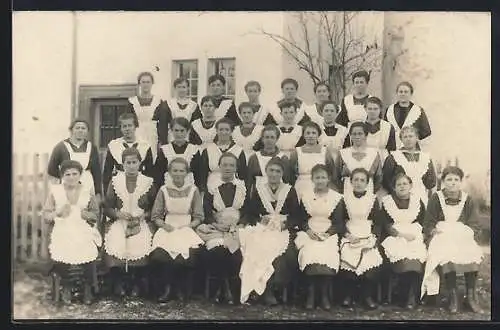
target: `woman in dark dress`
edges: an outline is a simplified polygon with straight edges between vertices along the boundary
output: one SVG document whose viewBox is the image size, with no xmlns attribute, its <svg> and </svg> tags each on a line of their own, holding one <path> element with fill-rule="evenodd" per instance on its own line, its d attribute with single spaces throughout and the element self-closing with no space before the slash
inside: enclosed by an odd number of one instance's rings
<svg viewBox="0 0 500 330">
<path fill-rule="evenodd" d="M 225 92 L 226 81 L 223 75 L 216 74 L 209 77 L 208 81 L 209 89 L 209 93 L 213 98 L 215 102 L 215 111 L 214 113 L 217 121 L 218 120 L 225 117 L 229 119 L 236 125 L 241 124 L 237 111 L 236 107 L 232 98 L 224 96 Z"/>
<path fill-rule="evenodd" d="M 283 98 L 277 102 L 277 106 L 273 109 L 271 111 L 264 122 L 264 125 L 272 124 L 281 126 L 284 120 L 282 111 L 286 103 L 286 107 L 290 107 L 289 104 L 293 104 L 296 111 L 296 115 L 293 122 L 289 123 L 292 125 L 301 125 L 306 122 L 310 120 L 305 112 L 305 108 L 307 107 L 303 101 L 297 97 L 297 93 L 299 86 L 298 82 L 294 79 L 290 78 L 287 78 L 282 81 L 281 86 Z"/>
<path fill-rule="evenodd" d="M 191 123 L 191 129 L 189 132 L 189 136 L 188 141 L 192 144 L 199 146 L 199 151 L 200 153 L 205 149 L 207 145 L 213 142 L 216 135 L 216 130 L 215 125 L 217 118 L 215 115 L 215 108 L 216 100 L 211 96 L 204 96 L 201 100 L 200 104 L 201 108 L 202 117 L 195 120 Z"/>
</svg>

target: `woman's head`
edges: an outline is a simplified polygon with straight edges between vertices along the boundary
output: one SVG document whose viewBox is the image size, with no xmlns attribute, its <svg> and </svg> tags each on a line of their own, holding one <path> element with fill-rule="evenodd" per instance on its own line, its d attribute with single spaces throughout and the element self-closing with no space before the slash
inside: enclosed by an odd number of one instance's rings
<svg viewBox="0 0 500 330">
<path fill-rule="evenodd" d="M 184 180 L 187 175 L 189 171 L 189 164 L 184 158 L 178 157 L 174 159 L 168 164 L 168 172 L 174 183 L 181 185 L 184 184 Z"/>
<path fill-rule="evenodd" d="M 355 146 L 361 146 L 366 142 L 366 138 L 368 134 L 368 128 L 367 128 L 365 123 L 360 121 L 352 123 L 352 124 L 349 129 L 349 135 L 352 142 Z"/>
<path fill-rule="evenodd" d="M 392 183 L 393 188 L 397 196 L 401 198 L 405 198 L 409 196 L 412 186 L 412 180 L 409 176 L 402 172 L 399 172 L 395 177 Z"/>
<path fill-rule="evenodd" d="M 356 192 L 365 192 L 368 186 L 368 185 L 370 178 L 369 173 L 366 169 L 362 168 L 356 168 L 351 172 L 350 179 L 353 189 Z"/>
<path fill-rule="evenodd" d="M 211 95 L 217 97 L 224 95 L 225 91 L 226 80 L 223 75 L 218 74 L 216 74 L 209 77 L 208 81 L 210 92 Z"/>
<path fill-rule="evenodd" d="M 328 122 L 333 122 L 336 120 L 338 113 L 339 108 L 336 102 L 334 101 L 328 100 L 330 101 L 326 101 L 321 104 L 321 109 L 322 115 L 325 121 Z"/>
<path fill-rule="evenodd" d="M 303 126 L 303 137 L 306 142 L 306 144 L 310 145 L 314 145 L 318 143 L 318 140 L 321 133 L 321 129 L 319 125 L 316 123 L 312 121 L 307 121 Z"/>
<path fill-rule="evenodd" d="M 396 92 L 398 101 L 403 102 L 411 101 L 410 100 L 414 91 L 412 84 L 406 81 L 403 81 L 398 84 L 396 88 Z"/>
<path fill-rule="evenodd" d="M 182 117 L 177 117 L 172 120 L 171 127 L 174 140 L 179 141 L 185 141 L 187 137 L 188 133 L 191 128 L 191 124 L 190 123 L 186 118 Z"/>
<path fill-rule="evenodd" d="M 245 84 L 244 88 L 245 92 L 246 93 L 249 100 L 250 101 L 257 101 L 260 95 L 261 91 L 261 86 L 259 82 L 255 81 L 249 81 Z"/>
<path fill-rule="evenodd" d="M 201 111 L 204 118 L 213 118 L 215 113 L 215 106 L 216 102 L 214 97 L 209 95 L 202 97 L 200 104 L 201 104 Z"/>
<path fill-rule="evenodd" d="M 377 97 L 369 97 L 366 101 L 364 105 L 365 109 L 367 113 L 367 119 L 371 120 L 380 119 L 381 117 L 381 112 L 383 105 L 382 106 L 382 101 Z"/>
<path fill-rule="evenodd" d="M 292 102 L 284 102 L 280 104 L 280 108 L 281 116 L 282 114 L 284 120 L 288 122 L 293 122 L 297 113 L 297 111 L 296 104 Z"/>
<path fill-rule="evenodd" d="M 228 179 L 233 178 L 237 170 L 237 166 L 238 158 L 233 154 L 229 152 L 225 152 L 220 156 L 218 164 L 223 178 Z"/>
<path fill-rule="evenodd" d="M 284 96 L 285 99 L 294 99 L 296 96 L 299 86 L 298 82 L 294 79 L 290 78 L 287 78 L 282 81 L 281 86 L 282 92 Z"/>
<path fill-rule="evenodd" d="M 323 82 L 319 82 L 321 83 L 316 84 L 313 89 L 314 92 L 316 97 L 316 101 L 319 103 L 320 102 L 328 101 L 330 97 L 331 93 L 330 87 L 327 83 Z"/>
<path fill-rule="evenodd" d="M 135 135 L 136 128 L 139 126 L 137 117 L 132 113 L 124 113 L 119 116 L 118 120 L 120 124 L 120 129 L 123 136 L 123 137 L 128 138 L 133 138 Z"/>
<path fill-rule="evenodd" d="M 311 170 L 311 178 L 314 185 L 315 189 L 326 189 L 328 186 L 330 178 L 330 174 L 327 167 L 325 165 L 321 164 L 315 164 Z"/>
<path fill-rule="evenodd" d="M 267 164 L 265 168 L 267 177 L 269 183 L 279 183 L 282 179 L 285 167 L 282 159 L 278 157 L 273 157 Z"/>
<path fill-rule="evenodd" d="M 63 184 L 73 186 L 71 185 L 75 185 L 79 182 L 83 168 L 81 164 L 77 161 L 73 160 L 65 160 L 61 163 L 60 168 L 61 180 Z"/>
<path fill-rule="evenodd" d="M 243 123 L 250 123 L 253 121 L 254 115 L 253 105 L 249 102 L 242 102 L 238 107 L 238 111 L 240 115 L 241 119 Z"/>
<path fill-rule="evenodd" d="M 137 82 L 140 88 L 141 92 L 146 93 L 147 93 L 151 92 L 152 86 L 154 83 L 154 78 L 152 73 L 148 72 L 140 72 L 137 78 Z"/>
<path fill-rule="evenodd" d="M 279 138 L 281 133 L 280 129 L 277 126 L 273 125 L 266 125 L 263 129 L 261 133 L 261 141 L 265 149 L 274 149 Z"/>
<path fill-rule="evenodd" d="M 417 146 L 418 140 L 418 130 L 416 127 L 412 126 L 405 126 L 399 131 L 399 136 L 403 144 L 406 149 L 413 149 Z"/>
<path fill-rule="evenodd" d="M 463 170 L 456 166 L 448 166 L 443 169 L 441 177 L 442 185 L 445 190 L 451 192 L 456 192 L 460 191 L 461 187 L 462 180 L 464 176 Z"/>
<path fill-rule="evenodd" d="M 88 134 L 89 130 L 89 124 L 86 120 L 79 118 L 77 118 L 72 121 L 69 127 L 70 132 L 72 137 L 78 140 L 85 139 L 87 139 Z"/>
<path fill-rule="evenodd" d="M 227 142 L 231 140 L 231 136 L 234 128 L 233 122 L 229 119 L 225 117 L 223 117 L 217 121 L 215 125 L 216 131 L 216 135 L 217 141 L 222 142 Z"/>
<path fill-rule="evenodd" d="M 180 77 L 174 80 L 173 84 L 175 91 L 176 96 L 179 98 L 184 98 L 188 96 L 189 88 L 190 86 L 188 78 Z"/>
<path fill-rule="evenodd" d="M 370 80 L 370 76 L 368 72 L 364 70 L 360 70 L 362 71 L 355 72 L 352 76 L 352 78 L 354 90 L 360 94 L 365 94 L 367 90 L 368 84 Z"/>
<path fill-rule="evenodd" d="M 139 171 L 142 160 L 142 158 L 138 150 L 137 149 L 132 147 L 133 148 L 126 148 L 122 153 L 122 162 L 125 174 L 130 175 L 137 175 Z"/>
</svg>

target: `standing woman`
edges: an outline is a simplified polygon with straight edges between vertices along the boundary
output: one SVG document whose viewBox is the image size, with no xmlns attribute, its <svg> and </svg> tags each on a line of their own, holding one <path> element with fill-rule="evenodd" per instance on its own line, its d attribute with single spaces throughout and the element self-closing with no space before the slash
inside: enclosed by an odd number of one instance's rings
<svg viewBox="0 0 500 330">
<path fill-rule="evenodd" d="M 418 195 L 426 206 L 428 201 L 429 192 L 436 188 L 437 180 L 433 163 L 428 153 L 418 150 L 418 134 L 415 127 L 410 126 L 408 127 L 403 127 L 400 132 L 400 136 L 404 146 L 399 150 L 393 151 L 387 158 L 383 167 L 383 186 L 391 193 L 392 189 L 391 183 L 398 173 L 404 173 L 412 179 L 413 183 L 412 194 Z"/>
<path fill-rule="evenodd" d="M 418 149 L 420 149 L 420 144 L 425 143 L 431 134 L 431 130 L 429 122 L 425 112 L 421 107 L 413 103 L 411 100 L 414 90 L 413 86 L 408 82 L 400 82 L 396 89 L 397 97 L 398 101 L 394 104 L 390 105 L 386 111 L 384 119 L 391 123 L 396 130 L 396 137 L 398 137 L 401 129 L 406 126 L 416 126 L 418 133 L 419 146 Z M 397 147 L 401 148 L 402 140 L 397 141 Z"/>
<path fill-rule="evenodd" d="M 241 284 L 241 290 L 240 299 L 241 303 L 246 302 L 252 291 L 263 296 L 266 305 L 277 305 L 275 294 L 276 290 L 286 288 L 292 281 L 298 271 L 297 258 L 297 252 L 293 244 L 294 234 L 294 228 L 297 224 L 298 199 L 294 188 L 290 185 L 283 182 L 282 178 L 285 168 L 282 160 L 275 156 L 266 165 L 266 179 L 260 180 L 252 187 L 242 223 L 247 226 L 239 231 L 239 236 L 243 258 L 240 272 Z"/>
<path fill-rule="evenodd" d="M 286 104 L 287 109 L 291 105 L 289 104 L 293 104 L 296 112 L 296 115 L 293 122 L 290 124 L 297 125 L 301 125 L 309 120 L 309 119 L 305 112 L 306 105 L 301 99 L 297 98 L 297 92 L 299 87 L 298 83 L 295 79 L 287 78 L 282 81 L 281 86 L 283 98 L 277 102 L 277 108 L 273 112 L 269 114 L 264 123 L 264 125 L 272 124 L 277 125 L 282 125 L 284 120 L 282 111 Z"/>
<path fill-rule="evenodd" d="M 220 173 L 219 160 L 222 154 L 227 153 L 231 153 L 238 159 L 237 164 L 237 178 L 241 180 L 246 180 L 247 162 L 243 150 L 240 146 L 236 145 L 232 138 L 233 125 L 230 119 L 226 118 L 221 118 L 215 125 L 217 133 L 215 141 L 207 146 L 201 153 L 199 164 L 199 170 L 194 173 L 196 181 L 201 191 L 206 192 L 207 186 L 211 186 L 211 181 L 216 179 Z"/>
<path fill-rule="evenodd" d="M 315 301 L 315 292 L 318 288 L 321 293 L 321 307 L 326 310 L 330 310 L 329 291 L 331 279 L 339 270 L 339 236 L 343 235 L 345 228 L 344 220 L 345 216 L 345 208 L 342 195 L 329 188 L 330 176 L 328 168 L 320 163 L 312 168 L 311 173 L 314 190 L 309 194 L 303 194 L 301 199 L 299 215 L 301 231 L 297 235 L 295 243 L 299 251 L 298 257 L 300 269 L 308 278 L 306 309 L 313 309 Z"/>
<path fill-rule="evenodd" d="M 158 298 L 158 302 L 166 302 L 172 298 L 172 292 L 177 288 L 183 288 L 183 300 L 188 301 L 191 295 L 195 265 L 200 251 L 199 246 L 204 243 L 194 231 L 203 220 L 203 214 L 202 201 L 200 193 L 192 181 L 187 180 L 189 169 L 189 163 L 183 158 L 174 158 L 169 164 L 169 175 L 171 179 L 160 188 L 153 206 L 151 217 L 152 222 L 156 225 L 157 230 L 153 238 L 152 246 L 151 261 L 156 264 L 156 282 L 161 285 L 162 294 Z"/>
<path fill-rule="evenodd" d="M 335 177 L 335 165 L 331 154 L 327 152 L 327 148 L 319 144 L 319 135 L 321 134 L 321 130 L 318 124 L 310 121 L 304 124 L 303 129 L 303 137 L 305 141 L 304 145 L 295 149 L 290 156 L 290 162 L 292 173 L 292 179 L 295 183 L 295 188 L 300 198 L 303 194 L 312 192 L 313 187 L 313 183 L 311 180 L 311 170 L 316 164 L 324 164 L 328 170 L 328 177 L 330 178 Z"/>
<path fill-rule="evenodd" d="M 258 125 L 263 125 L 266 119 L 269 114 L 269 109 L 261 104 L 259 99 L 261 92 L 261 86 L 259 82 L 255 81 L 250 81 L 245 84 L 245 92 L 248 98 L 248 102 L 252 105 L 253 111 L 254 113 L 253 122 Z"/>
<path fill-rule="evenodd" d="M 124 172 L 120 172 L 111 179 L 106 195 L 104 213 L 107 217 L 109 222 L 106 227 L 104 260 L 109 269 L 112 280 L 115 286 L 114 291 L 117 296 L 124 297 L 129 291 L 132 296 L 140 295 L 140 284 L 144 284 L 147 261 L 147 257 L 151 251 L 152 235 L 150 227 L 150 212 L 156 195 L 157 189 L 151 178 L 141 174 L 139 170 L 142 158 L 138 150 L 134 148 L 128 148 L 122 152 L 122 160 Z"/>
<path fill-rule="evenodd" d="M 189 166 L 186 180 L 193 183 L 194 179 L 193 173 L 198 170 L 197 162 L 199 159 L 198 150 L 198 146 L 192 144 L 187 141 L 187 137 L 191 127 L 190 121 L 183 117 L 177 117 L 172 120 L 171 128 L 173 141 L 170 143 L 161 147 L 156 165 L 159 174 L 158 185 L 166 184 L 169 179 L 169 163 L 171 162 L 176 158 L 180 158 L 185 159 Z"/>
<path fill-rule="evenodd" d="M 329 101 L 330 101 L 330 97 L 331 93 L 330 86 L 326 83 L 322 82 L 315 85 L 314 87 L 315 99 L 316 97 L 315 103 L 305 108 L 305 112 L 310 119 L 312 121 L 318 124 L 318 125 L 322 125 L 324 120 L 323 117 L 323 103 Z"/>
<path fill-rule="evenodd" d="M 182 117 L 186 119 L 191 122 L 202 117 L 202 114 L 199 107 L 197 103 L 188 97 L 190 85 L 188 79 L 181 77 L 174 80 L 173 84 L 175 92 L 175 97 L 171 99 L 166 101 L 169 112 L 171 114 L 171 118 L 177 118 Z M 172 126 L 169 127 L 172 129 Z"/>
<path fill-rule="evenodd" d="M 264 127 L 261 125 L 254 123 L 254 118 L 255 114 L 253 105 L 248 102 L 244 102 L 239 105 L 238 110 L 241 122 L 241 125 L 235 127 L 232 136 L 236 144 L 243 148 L 245 155 L 247 161 L 254 153 L 258 146 L 257 143 L 261 136 L 262 131 Z"/>
<path fill-rule="evenodd" d="M 352 146 L 340 150 L 340 156 L 336 165 L 337 185 L 345 195 L 352 192 L 351 175 L 352 171 L 357 168 L 364 168 L 369 173 L 368 188 L 370 193 L 377 193 L 381 186 L 382 176 L 380 158 L 378 154 L 378 150 L 373 148 L 368 147 L 366 143 L 368 134 L 368 130 L 364 122 L 353 122 L 349 129 L 349 137 L 352 142 Z"/>
<path fill-rule="evenodd" d="M 151 147 L 153 159 L 153 164 L 156 160 L 158 147 L 168 142 L 168 125 L 172 117 L 166 106 L 160 97 L 152 94 L 151 90 L 154 83 L 154 76 L 149 72 L 141 72 L 138 76 L 137 81 L 139 89 L 139 95 L 129 98 L 129 107 L 128 111 L 135 114 L 138 121 L 137 136 L 139 140 L 143 140 L 148 143 Z"/>
<path fill-rule="evenodd" d="M 49 252 L 53 266 L 52 270 L 62 278 L 62 299 L 65 304 L 71 304 L 72 287 L 79 282 L 83 284 L 83 302 L 89 305 L 92 301 L 92 293 L 91 289 L 93 269 L 93 264 L 98 255 L 98 249 L 102 244 L 102 238 L 96 227 L 99 214 L 99 208 L 92 189 L 80 183 L 81 174 L 83 169 L 80 163 L 74 160 L 64 160 L 60 165 L 61 177 L 61 184 L 50 185 L 50 191 L 43 209 L 43 218 L 48 222 L 54 224 L 50 237 Z"/>
<path fill-rule="evenodd" d="M 137 119 L 132 113 L 122 113 L 118 119 L 120 126 L 122 137 L 110 141 L 107 148 L 102 177 L 105 193 L 113 176 L 120 172 L 123 172 L 122 154 L 126 148 L 134 148 L 138 150 L 142 161 L 139 170 L 142 174 L 153 178 L 158 179 L 158 174 L 153 164 L 152 147 L 146 142 L 137 138 L 136 132 L 137 124 L 138 126 Z"/>
<path fill-rule="evenodd" d="M 378 248 L 380 242 L 381 232 L 381 228 L 379 216 L 379 204 L 375 195 L 369 190 L 368 183 L 371 179 L 367 170 L 363 168 L 356 168 L 351 173 L 350 179 L 353 189 L 352 191 L 344 193 L 344 200 L 346 207 L 347 214 L 346 223 L 346 231 L 340 242 L 340 264 L 342 283 L 346 292 L 342 306 L 350 308 L 352 304 L 354 294 L 358 283 L 362 291 L 358 291 L 365 305 L 369 309 L 376 309 L 377 306 L 373 299 L 377 279 L 383 260 Z"/>
<path fill-rule="evenodd" d="M 277 142 L 277 145 L 282 152 L 289 158 L 291 153 L 297 147 L 302 146 L 305 142 L 303 139 L 302 134 L 303 130 L 302 126 L 295 123 L 296 121 L 297 111 L 296 104 L 287 102 L 282 102 L 280 105 L 280 109 L 282 118 L 281 122 L 278 126 L 279 130 L 280 128 L 281 133 Z M 276 125 L 271 123 L 267 125 Z"/>
<path fill-rule="evenodd" d="M 355 72 L 352 77 L 353 85 L 353 93 L 345 96 L 341 103 L 341 110 L 337 118 L 337 123 L 346 127 L 351 123 L 357 121 L 365 121 L 366 117 L 366 112 L 364 108 L 364 105 L 366 101 L 370 96 L 368 92 L 368 85 L 370 80 L 370 76 L 368 72 L 362 69 L 361 71 Z"/>
<path fill-rule="evenodd" d="M 400 290 L 405 292 L 406 297 L 404 305 L 407 309 L 412 309 L 416 307 L 416 303 L 418 287 L 420 276 L 423 270 L 423 264 L 426 260 L 427 252 L 423 237 L 423 233 L 422 226 L 425 215 L 425 206 L 419 197 L 411 194 L 412 186 L 412 179 L 403 173 L 399 173 L 395 178 L 393 182 L 393 194 L 384 197 L 382 201 L 382 206 L 380 216 L 380 221 L 384 228 L 386 238 L 382 241 L 381 245 L 391 265 L 391 270 L 398 275 L 399 279 L 398 283 Z"/>
<path fill-rule="evenodd" d="M 220 174 L 215 179 L 210 181 L 207 192 L 203 197 L 205 221 L 195 230 L 205 243 L 207 251 L 206 258 L 206 266 L 209 272 L 216 280 L 214 300 L 218 303 L 224 300 L 229 304 L 234 304 L 233 292 L 230 279 L 238 275 L 242 259 L 236 226 L 241 226 L 240 222 L 247 192 L 243 181 L 236 178 L 238 158 L 233 153 L 223 153 L 219 159 Z"/>
<path fill-rule="evenodd" d="M 348 139 L 348 129 L 341 125 L 335 122 L 337 117 L 339 108 L 337 104 L 333 101 L 324 101 L 321 106 L 321 112 L 323 116 L 323 121 L 319 124 L 322 128 L 322 132 L 319 138 L 319 143 L 324 146 L 336 157 L 333 158 L 337 160 L 339 151 L 342 149 Z"/>
<path fill-rule="evenodd" d="M 61 178 L 60 175 L 60 166 L 64 160 L 73 160 L 79 162 L 82 166 L 83 170 L 80 179 L 82 184 L 94 190 L 96 200 L 100 205 L 102 189 L 101 174 L 98 151 L 96 146 L 91 143 L 88 139 L 89 125 L 87 121 L 82 119 L 74 119 L 69 128 L 71 134 L 69 138 L 58 143 L 54 148 L 51 154 L 48 165 L 48 173 L 55 183 L 59 183 Z"/>
<path fill-rule="evenodd" d="M 290 179 L 291 171 L 289 161 L 285 154 L 276 146 L 281 133 L 280 129 L 274 125 L 266 125 L 262 131 L 259 143 L 259 151 L 252 155 L 248 161 L 247 176 L 247 188 L 249 189 L 257 180 L 257 178 L 265 177 L 267 164 L 272 158 L 277 157 L 282 160 L 283 170 L 282 180 L 286 183 L 290 183 Z"/>
<path fill-rule="evenodd" d="M 192 128 L 189 133 L 189 137 L 188 139 L 191 144 L 198 145 L 201 153 L 205 149 L 207 145 L 213 142 L 216 135 L 215 122 L 216 124 L 217 119 L 215 115 L 215 108 L 216 100 L 211 96 L 204 96 L 201 100 L 201 108 L 202 118 L 197 119 L 192 122 Z"/>
<path fill-rule="evenodd" d="M 214 102 L 215 110 L 214 114 L 216 119 L 217 120 L 225 117 L 233 121 L 236 125 L 241 124 L 233 99 L 225 96 L 224 97 L 226 81 L 223 75 L 216 74 L 209 77 L 208 81 L 210 94 L 213 98 Z"/>
<path fill-rule="evenodd" d="M 453 166 L 448 166 L 443 170 L 442 177 L 443 189 L 433 194 L 429 201 L 424 225 L 424 229 L 428 250 L 424 276 L 422 284 L 421 295 L 435 295 L 439 293 L 439 283 L 440 277 L 437 272 L 438 268 L 444 276 L 449 297 L 449 311 L 455 314 L 458 310 L 458 299 L 456 278 L 458 273 L 463 273 L 465 278 L 466 292 L 466 305 L 468 309 L 476 313 L 483 313 L 477 297 L 477 278 L 479 266 L 483 257 L 482 249 L 474 239 L 474 232 L 470 224 L 475 215 L 475 206 L 471 197 L 460 188 L 464 174 L 460 168 Z"/>
</svg>

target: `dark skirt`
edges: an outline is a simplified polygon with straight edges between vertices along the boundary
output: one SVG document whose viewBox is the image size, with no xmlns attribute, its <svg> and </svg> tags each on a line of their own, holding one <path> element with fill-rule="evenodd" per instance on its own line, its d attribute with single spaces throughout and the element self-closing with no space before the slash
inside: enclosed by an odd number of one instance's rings
<svg viewBox="0 0 500 330">
<path fill-rule="evenodd" d="M 295 246 L 291 240 L 285 252 L 285 253 L 276 258 L 273 262 L 274 272 L 271 278 L 269 283 L 276 286 L 286 286 L 292 282 L 296 278 L 299 271 L 298 258 L 298 252 Z"/>
<path fill-rule="evenodd" d="M 180 266 L 194 268 L 199 259 L 202 248 L 191 248 L 189 251 L 189 256 L 186 260 L 179 254 L 174 260 L 170 254 L 161 248 L 157 248 L 153 251 L 152 251 L 149 257 L 151 263 L 160 264 L 170 265 L 175 266 Z"/>
<path fill-rule="evenodd" d="M 58 262 L 53 262 L 51 266 L 50 274 L 52 272 L 60 276 L 63 280 L 68 281 L 75 282 L 84 282 L 89 284 L 93 284 L 94 262 L 78 265 L 74 265 Z"/>
<path fill-rule="evenodd" d="M 442 274 L 446 274 L 452 272 L 453 272 L 461 274 L 462 273 L 475 272 L 479 271 L 479 264 L 473 263 L 465 265 L 450 263 L 448 263 L 441 266 L 440 266 Z"/>
<path fill-rule="evenodd" d="M 108 269 L 116 267 L 121 268 L 125 268 L 126 266 L 131 267 L 143 267 L 148 265 L 148 256 L 146 256 L 140 259 L 136 260 L 129 260 L 128 262 L 125 260 L 117 258 L 106 253 L 104 253 L 104 255 L 103 259 L 105 264 Z"/>
<path fill-rule="evenodd" d="M 202 253 L 203 262 L 205 270 L 215 277 L 235 277 L 239 276 L 239 271 L 241 266 L 242 260 L 242 255 L 240 249 L 232 253 L 226 248 L 222 246 L 218 246 L 209 250 L 203 249 L 201 253 Z"/>
<path fill-rule="evenodd" d="M 410 272 L 422 273 L 423 271 L 423 265 L 420 261 L 416 260 L 413 260 L 405 259 L 391 264 L 391 269 L 393 272 L 398 274 Z"/>
</svg>

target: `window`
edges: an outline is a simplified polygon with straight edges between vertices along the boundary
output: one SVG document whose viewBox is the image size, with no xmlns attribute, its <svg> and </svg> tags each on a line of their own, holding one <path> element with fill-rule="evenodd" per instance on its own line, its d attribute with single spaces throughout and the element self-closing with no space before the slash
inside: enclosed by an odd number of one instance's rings
<svg viewBox="0 0 500 330">
<path fill-rule="evenodd" d="M 209 70 L 209 76 L 215 74 L 219 74 L 223 76 L 226 80 L 226 87 L 225 96 L 230 97 L 234 99 L 235 95 L 235 58 L 224 58 L 222 59 L 210 59 L 208 68 Z"/>
<path fill-rule="evenodd" d="M 177 78 L 182 77 L 186 78 L 189 82 L 189 86 L 190 86 L 188 95 L 193 101 L 198 102 L 198 60 L 180 60 L 178 61 L 174 61 L 174 68 L 173 72 L 174 72 L 173 80 Z"/>
</svg>

